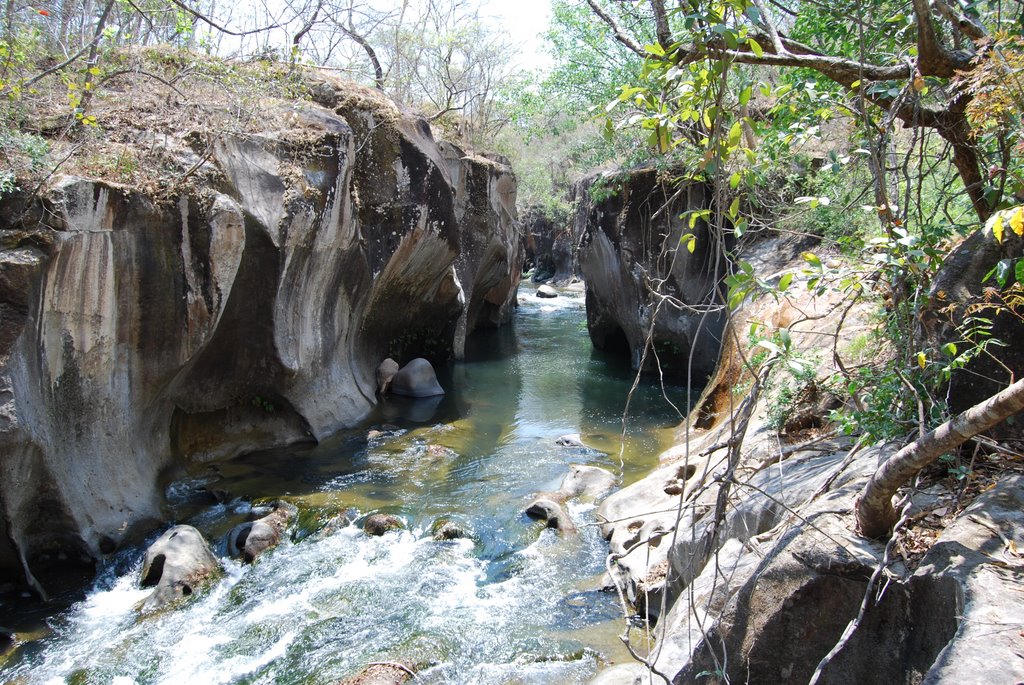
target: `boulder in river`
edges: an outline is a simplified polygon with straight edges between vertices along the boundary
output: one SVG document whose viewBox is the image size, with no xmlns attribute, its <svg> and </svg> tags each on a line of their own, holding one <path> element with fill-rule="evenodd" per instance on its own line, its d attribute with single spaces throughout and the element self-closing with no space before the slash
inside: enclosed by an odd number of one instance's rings
<svg viewBox="0 0 1024 685">
<path fill-rule="evenodd" d="M 391 393 L 397 395 L 416 398 L 434 397 L 444 395 L 445 391 L 438 382 L 434 368 L 429 361 L 423 358 L 417 358 L 410 361 L 395 374 L 391 382 Z"/>
<path fill-rule="evenodd" d="M 568 434 L 558 437 L 555 442 L 558 446 L 574 448 L 584 448 L 587 446 L 582 442 L 580 434 L 576 433 L 577 434 Z"/>
<path fill-rule="evenodd" d="M 431 529 L 432 539 L 439 541 L 447 541 L 472 537 L 471 533 L 467 527 L 454 520 L 445 518 L 436 520 Z"/>
<path fill-rule="evenodd" d="M 378 395 L 382 396 L 388 393 L 394 377 L 400 369 L 399 364 L 394 360 L 390 358 L 386 358 L 377 368 L 376 373 L 376 382 Z"/>
<path fill-rule="evenodd" d="M 275 501 L 271 511 L 265 515 L 253 521 L 241 524 L 231 530 L 228 540 L 228 552 L 233 557 L 240 558 L 251 564 L 260 555 L 267 550 L 279 544 L 285 530 L 290 522 L 297 514 L 297 508 L 289 503 L 281 501 Z"/>
<path fill-rule="evenodd" d="M 540 298 L 544 298 L 551 299 L 558 297 L 558 292 L 554 288 L 550 286 L 545 284 L 538 287 L 536 292 L 536 296 Z"/>
<path fill-rule="evenodd" d="M 415 672 L 413 668 L 399 662 L 379 662 L 370 664 L 357 674 L 342 681 L 339 685 L 400 685 L 415 677 Z"/>
<path fill-rule="evenodd" d="M 364 521 L 363 528 L 368 535 L 375 536 L 381 536 L 390 531 L 401 529 L 404 525 L 401 520 L 396 515 L 381 513 L 376 513 L 371 515 Z"/>
<path fill-rule="evenodd" d="M 569 472 L 562 481 L 559 491 L 566 499 L 579 498 L 591 500 L 599 498 L 606 494 L 615 486 L 617 480 L 613 473 L 599 467 L 576 464 L 571 464 Z"/>
<path fill-rule="evenodd" d="M 538 497 L 525 510 L 526 515 L 534 519 L 544 521 L 548 527 L 553 528 L 562 533 L 576 533 L 576 528 L 571 519 L 560 504 L 552 499 L 545 497 Z"/>
<path fill-rule="evenodd" d="M 193 526 L 179 525 L 168 530 L 147 549 L 141 572 L 141 586 L 156 588 L 144 601 L 140 609 L 143 614 L 155 611 L 177 600 L 191 595 L 212 575 L 219 569 L 219 565 L 202 535 Z"/>
</svg>

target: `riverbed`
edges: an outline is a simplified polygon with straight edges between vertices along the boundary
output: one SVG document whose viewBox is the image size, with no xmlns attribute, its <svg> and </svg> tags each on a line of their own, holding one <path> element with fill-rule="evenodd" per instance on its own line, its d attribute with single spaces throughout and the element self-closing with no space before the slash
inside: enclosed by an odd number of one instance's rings
<svg viewBox="0 0 1024 685">
<path fill-rule="evenodd" d="M 420 683 L 525 684 L 585 683 L 603 666 L 629 658 L 617 639 L 623 623 L 616 595 L 598 591 L 607 549 L 596 528 L 593 502 L 571 501 L 567 507 L 580 533 L 562 536 L 521 513 L 536 492 L 556 490 L 571 463 L 603 466 L 627 484 L 652 469 L 687 403 L 685 389 L 644 379 L 634 391 L 623 431 L 623 409 L 635 377 L 626 366 L 593 350 L 586 332 L 582 290 L 567 289 L 556 299 L 542 299 L 524 282 L 513 325 L 471 337 L 465 360 L 439 373 L 447 394 L 439 402 L 387 402 L 364 424 L 316 446 L 269 451 L 199 468 L 167 486 L 174 519 L 203 531 L 222 563 L 224 575 L 181 607 L 139 620 L 135 606 L 150 592 L 137 586 L 143 547 L 122 550 L 106 561 L 87 597 L 48 619 L 45 634 L 24 644 L 0 666 L 0 683 L 258 683 L 305 684 L 337 682 L 372 662 L 399 660 L 418 665 Z M 304 512 L 288 539 L 250 566 L 226 558 L 225 536 L 261 498 L 285 498 Z M 377 538 L 364 535 L 358 523 L 374 511 L 400 516 L 406 527 Z M 465 540 L 435 541 L 430 530 L 439 520 L 450 520 L 470 534 Z M 577 433 L 584 446 L 559 446 L 557 438 Z"/>
</svg>

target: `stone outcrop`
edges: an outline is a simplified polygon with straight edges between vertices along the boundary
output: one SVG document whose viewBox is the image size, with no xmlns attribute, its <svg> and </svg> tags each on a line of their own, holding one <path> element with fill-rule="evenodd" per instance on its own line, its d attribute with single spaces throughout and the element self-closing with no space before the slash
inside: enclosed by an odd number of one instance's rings
<svg viewBox="0 0 1024 685">
<path fill-rule="evenodd" d="M 155 587 L 154 591 L 144 600 L 140 608 L 142 613 L 150 613 L 193 594 L 219 569 L 219 565 L 202 535 L 195 528 L 185 525 L 178 525 L 168 530 L 147 549 L 142 566 L 140 584 L 144 587 Z"/>
<path fill-rule="evenodd" d="M 617 480 L 616 476 L 603 468 L 593 466 L 577 464 L 571 464 L 569 472 L 562 480 L 558 492 L 568 499 L 578 498 L 586 500 L 595 500 L 601 498 L 615 487 Z"/>
<path fill-rule="evenodd" d="M 988 335 L 984 338 L 976 336 L 976 341 L 995 340 L 1005 344 L 987 346 L 986 353 L 974 356 L 962 369 L 955 369 L 951 375 L 948 396 L 950 412 L 961 412 L 995 394 L 1024 373 L 1024 352 L 1015 342 L 1024 337 L 1024 323 L 1016 296 L 999 286 L 995 276 L 986 280 L 987 275 L 996 271 L 1002 260 L 1004 268 L 1011 272 L 1015 263 L 1024 256 L 1024 238 L 1011 230 L 1004 231 L 1002 239 L 997 241 L 990 227 L 977 230 L 949 253 L 930 290 L 931 302 L 921 319 L 936 349 L 947 343 L 957 344 L 959 354 L 967 350 L 963 332 L 953 322 L 964 322 L 968 316 L 989 321 L 991 325 L 981 324 Z M 989 431 L 990 435 L 1001 438 L 1024 439 L 1024 425 L 1020 422 L 1007 422 Z"/>
<path fill-rule="evenodd" d="M 423 355 L 440 362 L 461 355 L 466 335 L 479 326 L 497 324 L 509 315 L 522 263 L 514 221 L 515 178 L 505 164 L 466 155 L 434 141 L 426 122 L 404 115 L 375 91 L 325 77 L 309 77 L 312 102 L 264 103 L 254 130 L 210 136 L 181 131 L 175 149 L 195 148 L 195 172 L 188 182 L 158 193 L 95 179 L 55 176 L 31 202 L 26 196 L 7 197 L 0 205 L 0 571 L 32 581 L 31 566 L 43 549 L 91 560 L 154 527 L 162 519 L 160 477 L 188 462 L 227 458 L 246 451 L 320 439 L 363 418 L 376 402 L 375 368 L 388 355 L 401 362 Z"/>
<path fill-rule="evenodd" d="M 507 159 L 497 156 L 470 155 L 451 143 L 444 142 L 439 146 L 447 163 L 455 198 L 455 216 L 460 228 L 460 250 L 455 262 L 456 272 L 463 291 L 464 306 L 458 321 L 454 342 L 457 357 L 462 355 L 466 335 L 479 328 L 495 328 L 509 321 L 516 305 L 516 293 L 524 258 L 516 215 L 516 181 Z"/>
<path fill-rule="evenodd" d="M 844 632 L 860 611 L 871 579 L 883 556 L 884 544 L 855 534 L 854 502 L 880 461 L 894 454 L 897 445 L 864 446 L 825 427 L 795 443 L 769 426 L 766 415 L 776 399 L 769 387 L 748 404 L 742 401 L 753 379 L 742 367 L 736 350 L 731 348 L 682 432 L 683 442 L 662 455 L 659 469 L 604 500 L 597 513 L 611 548 L 613 579 L 656 638 L 652 668 L 673 683 L 701 682 L 710 673 L 730 682 L 806 684 L 818 670 L 817 683 L 912 683 L 1019 682 L 1024 671 L 1018 648 L 1022 609 L 1019 587 L 1024 571 L 1017 548 L 1024 542 L 1024 477 L 1011 474 L 979 497 L 948 526 L 911 574 L 906 553 L 894 553 L 889 569 L 869 595 L 882 598 L 870 603 L 859 626 L 844 640 Z M 797 294 L 745 303 L 736 315 L 745 325 L 758 320 L 765 335 L 786 326 L 796 355 L 812 356 L 843 319 L 843 331 L 863 325 L 871 311 L 866 307 L 838 311 L 833 295 L 817 298 Z M 741 246 L 758 273 L 782 274 L 803 268 L 798 253 L 807 246 L 779 237 Z M 594 683 L 644 683 L 652 676 L 645 668 L 623 669 L 600 675 Z M 745 440 L 733 441 L 732 426 L 745 426 Z M 829 362 L 823 362 L 820 375 L 836 374 Z"/>
<path fill-rule="evenodd" d="M 586 285 L 586 303 L 588 331 L 595 347 L 628 357 L 634 369 L 639 367 L 648 333 L 653 325 L 652 343 L 664 375 L 692 382 L 695 389 L 701 388 L 715 369 L 726 318 L 719 286 L 727 273 L 725 257 L 705 220 L 697 220 L 690 229 L 688 213 L 711 208 L 711 189 L 697 182 L 680 188 L 653 169 L 641 169 L 587 178 L 575 186 L 576 206 L 573 233 L 579 237 L 579 262 Z M 695 235 L 692 252 L 679 240 L 688 233 Z M 655 368 L 649 355 L 648 368 Z"/>
</svg>

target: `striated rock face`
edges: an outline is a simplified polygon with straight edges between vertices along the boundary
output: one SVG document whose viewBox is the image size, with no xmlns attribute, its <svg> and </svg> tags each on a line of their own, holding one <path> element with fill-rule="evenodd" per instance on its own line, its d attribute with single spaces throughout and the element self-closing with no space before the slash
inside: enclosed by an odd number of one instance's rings
<svg viewBox="0 0 1024 685">
<path fill-rule="evenodd" d="M 516 180 L 507 161 L 500 157 L 490 158 L 467 155 L 457 146 L 446 142 L 441 144 L 455 193 L 455 214 L 460 226 L 460 251 L 455 263 L 457 276 L 462 289 L 465 306 L 458 321 L 455 342 L 455 354 L 462 357 L 466 335 L 479 328 L 494 328 L 509 321 L 516 305 L 516 294 L 524 259 L 516 218 Z"/>
<path fill-rule="evenodd" d="M 596 348 L 628 356 L 634 368 L 639 367 L 648 333 L 653 324 L 653 345 L 665 375 L 690 381 L 699 389 L 715 370 L 725 322 L 719 287 L 726 274 L 726 259 L 716 248 L 707 223 L 699 219 L 692 229 L 680 217 L 683 213 L 711 207 L 710 189 L 698 183 L 681 188 L 661 178 L 657 169 L 639 169 L 610 177 L 602 176 L 587 178 L 576 187 L 577 209 L 574 218 L 574 233 L 580 236 L 579 262 L 586 284 L 587 329 Z M 693 253 L 680 244 L 680 237 L 692 232 L 696 238 Z M 652 294 L 655 286 L 662 296 Z M 656 368 L 650 359 L 649 368 Z"/>
<path fill-rule="evenodd" d="M 525 249 L 526 266 L 534 269 L 533 282 L 551 281 L 557 283 L 569 281 L 578 273 L 573 238 L 570 228 L 568 218 L 557 213 L 545 211 L 542 207 L 533 206 L 526 209 L 521 219 Z"/>
<path fill-rule="evenodd" d="M 11 197 L 0 203 L 0 524 L 0 573 L 22 572 L 27 579 L 38 553 L 64 551 L 88 560 L 155 525 L 161 516 L 160 476 L 187 461 L 227 458 L 249 450 L 319 439 L 364 417 L 376 401 L 375 369 L 387 355 L 403 363 L 419 355 L 443 362 L 462 353 L 465 336 L 481 325 L 496 325 L 508 317 L 521 264 L 514 220 L 515 178 L 505 164 L 469 157 L 435 142 L 425 122 L 405 116 L 375 92 L 320 77 L 310 88 L 315 103 L 268 105 L 259 131 L 219 136 L 197 153 L 209 155 L 188 185 L 156 195 L 98 180 L 57 176 L 33 202 Z M 206 139 L 183 132 L 183 142 Z"/>
</svg>

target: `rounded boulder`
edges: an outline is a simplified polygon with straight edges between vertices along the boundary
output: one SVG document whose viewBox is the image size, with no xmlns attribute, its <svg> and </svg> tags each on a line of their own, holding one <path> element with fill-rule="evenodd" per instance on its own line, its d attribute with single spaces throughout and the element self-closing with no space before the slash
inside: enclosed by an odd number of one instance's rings
<svg viewBox="0 0 1024 685">
<path fill-rule="evenodd" d="M 423 358 L 418 358 L 410 361 L 395 374 L 391 382 L 390 390 L 391 394 L 415 398 L 435 397 L 446 394 L 444 390 L 438 382 L 434 368 L 429 361 Z"/>
<path fill-rule="evenodd" d="M 375 536 L 381 536 L 390 531 L 400 529 L 404 527 L 402 522 L 398 517 L 391 514 L 378 513 L 370 515 L 364 522 L 363 529 L 368 535 Z"/>
<path fill-rule="evenodd" d="M 150 613 L 182 598 L 192 595 L 220 566 L 203 536 L 195 528 L 185 525 L 177 525 L 168 530 L 147 549 L 141 572 L 141 586 L 155 588 L 141 606 L 142 613 Z"/>
</svg>

